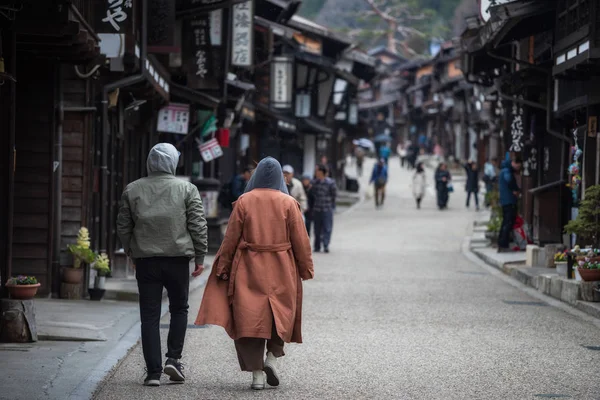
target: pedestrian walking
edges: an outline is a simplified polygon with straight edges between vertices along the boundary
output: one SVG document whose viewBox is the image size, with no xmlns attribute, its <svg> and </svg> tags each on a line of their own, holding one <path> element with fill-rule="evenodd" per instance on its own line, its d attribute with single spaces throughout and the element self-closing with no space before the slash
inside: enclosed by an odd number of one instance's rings
<svg viewBox="0 0 600 400">
<path fill-rule="evenodd" d="M 303 224 L 301 211 L 296 201 L 288 195 L 280 164 L 270 156 L 260 162 L 248 184 L 245 193 L 235 204 L 224 239 L 214 262 L 196 321 L 197 325 L 211 324 L 223 327 L 234 342 L 241 371 L 252 372 L 252 390 L 265 389 L 265 373 L 267 385 L 278 386 L 280 382 L 277 364 L 278 358 L 284 356 L 284 344 L 292 342 L 302 343 L 301 327 L 302 313 L 302 280 L 312 279 L 314 275 L 309 239 Z M 265 360 L 265 341 L 267 352 Z"/>
<path fill-rule="evenodd" d="M 437 200 L 438 208 L 441 210 L 447 209 L 447 205 L 449 198 L 449 194 L 452 189 L 451 182 L 451 177 L 446 163 L 440 163 L 435 173 L 436 190 L 437 194 Z"/>
<path fill-rule="evenodd" d="M 502 222 L 498 240 L 498 252 L 505 252 L 510 251 L 509 247 L 510 243 L 510 236 L 517 217 L 517 202 L 520 195 L 520 189 L 517 183 L 515 175 L 521 170 L 522 162 L 516 159 L 511 161 L 510 155 L 507 151 L 505 159 L 502 164 L 502 168 L 499 176 L 498 183 L 500 195 L 500 204 L 502 208 Z"/>
<path fill-rule="evenodd" d="M 148 176 L 129 184 L 124 191 L 117 219 L 117 233 L 125 251 L 134 261 L 139 293 L 142 349 L 147 370 L 144 386 L 159 386 L 162 372 L 168 375 L 173 382 L 183 383 L 185 379 L 181 360 L 187 326 L 190 259 L 195 258 L 194 277 L 202 274 L 204 258 L 207 251 L 207 227 L 200 195 L 195 185 L 177 178 L 175 174 L 179 159 L 179 153 L 173 145 L 161 142 L 152 148 L 147 159 Z M 167 290 L 171 317 L 167 344 L 166 363 L 163 371 L 162 364 L 160 333 L 159 329 L 163 288 Z"/>
<path fill-rule="evenodd" d="M 471 161 L 462 165 L 465 170 L 467 179 L 465 187 L 467 194 L 466 204 L 466 208 L 470 208 L 470 203 L 471 195 L 473 195 L 475 202 L 476 206 L 476 210 L 479 211 L 479 200 L 478 196 L 479 188 L 479 170 L 475 161 Z"/>
<path fill-rule="evenodd" d="M 362 147 L 358 146 L 356 146 L 355 151 L 356 162 L 357 174 L 360 177 L 362 177 L 363 171 L 363 166 L 365 155 L 365 151 Z"/>
<path fill-rule="evenodd" d="M 312 180 L 310 175 L 306 174 L 302 176 L 302 184 L 307 197 L 307 208 L 304 213 L 306 229 L 309 236 L 310 237 L 313 220 L 313 212 L 315 201 L 314 194 L 312 188 Z"/>
<path fill-rule="evenodd" d="M 412 187 L 413 195 L 416 201 L 417 209 L 420 209 L 422 200 L 424 198 L 426 189 L 426 175 L 424 170 L 423 163 L 419 163 L 416 168 L 416 171 L 412 179 Z"/>
<path fill-rule="evenodd" d="M 497 175 L 496 171 L 497 163 L 497 158 L 493 158 L 487 161 L 484 165 L 484 174 L 483 179 L 486 186 L 486 201 L 485 206 L 490 208 L 490 193 L 492 193 L 497 182 Z"/>
<path fill-rule="evenodd" d="M 288 190 L 289 194 L 297 200 L 300 205 L 301 209 L 303 213 L 307 210 L 308 206 L 306 194 L 302 184 L 298 179 L 294 178 L 294 168 L 290 165 L 286 165 L 282 168 L 284 177 Z"/>
<path fill-rule="evenodd" d="M 391 154 L 391 150 L 389 144 L 385 143 L 380 147 L 379 152 L 379 158 L 384 160 L 385 165 L 389 164 L 388 163 L 389 158 Z"/>
<path fill-rule="evenodd" d="M 234 176 L 228 183 L 221 186 L 220 192 L 218 197 L 218 201 L 224 209 L 232 210 L 232 204 L 244 193 L 245 187 L 252 174 L 252 167 L 246 167 L 241 173 Z"/>
<path fill-rule="evenodd" d="M 384 159 L 383 158 L 374 166 L 369 184 L 374 184 L 375 192 L 375 200 L 376 208 L 380 208 L 383 204 L 385 199 L 385 189 L 388 179 L 388 170 Z"/>
<path fill-rule="evenodd" d="M 397 148 L 397 152 L 399 156 L 400 160 L 400 164 L 401 168 L 404 168 L 406 162 L 407 154 L 407 149 L 405 145 L 406 144 L 400 143 Z"/>
<path fill-rule="evenodd" d="M 312 209 L 312 213 L 314 225 L 314 252 L 320 252 L 322 245 L 325 253 L 329 253 L 329 248 L 333 226 L 333 215 L 335 208 L 335 204 L 337 193 L 337 189 L 335 183 L 331 178 L 327 177 L 327 167 L 324 165 L 318 165 L 316 173 L 316 178 L 312 183 L 312 192 L 314 196 L 314 205 Z"/>
</svg>

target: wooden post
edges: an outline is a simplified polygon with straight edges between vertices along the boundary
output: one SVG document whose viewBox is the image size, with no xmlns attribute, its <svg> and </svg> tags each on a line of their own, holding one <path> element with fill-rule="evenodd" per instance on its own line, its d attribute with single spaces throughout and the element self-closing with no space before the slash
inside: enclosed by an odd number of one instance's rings
<svg viewBox="0 0 600 400">
<path fill-rule="evenodd" d="M 24 300 L 2 299 L 0 310 L 0 342 L 19 343 L 36 342 L 38 339 L 35 319 L 34 300 Z"/>
</svg>

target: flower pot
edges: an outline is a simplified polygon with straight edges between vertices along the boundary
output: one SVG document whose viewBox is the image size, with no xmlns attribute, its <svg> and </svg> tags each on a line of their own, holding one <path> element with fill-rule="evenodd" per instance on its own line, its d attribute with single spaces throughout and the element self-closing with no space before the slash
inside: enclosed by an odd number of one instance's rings
<svg viewBox="0 0 600 400">
<path fill-rule="evenodd" d="M 83 280 L 83 268 L 74 268 L 67 267 L 63 268 L 63 282 L 71 284 L 80 284 Z"/>
<path fill-rule="evenodd" d="M 567 278 L 568 276 L 568 263 L 566 262 L 555 262 L 557 273 L 560 277 L 564 277 Z"/>
<path fill-rule="evenodd" d="M 96 276 L 94 280 L 94 289 L 105 289 L 105 285 L 106 277 L 104 276 Z"/>
<path fill-rule="evenodd" d="M 89 287 L 88 292 L 90 296 L 90 300 L 95 301 L 100 301 L 103 297 L 105 293 L 105 290 L 103 289 L 90 288 Z"/>
<path fill-rule="evenodd" d="M 7 285 L 5 286 L 9 292 L 11 298 L 19 300 L 27 300 L 31 299 L 36 295 L 37 291 L 40 286 L 40 282 L 36 284 L 26 285 Z"/>
<path fill-rule="evenodd" d="M 582 279 L 587 282 L 594 281 L 600 281 L 600 269 L 588 269 L 578 268 L 579 274 L 580 274 Z"/>
</svg>

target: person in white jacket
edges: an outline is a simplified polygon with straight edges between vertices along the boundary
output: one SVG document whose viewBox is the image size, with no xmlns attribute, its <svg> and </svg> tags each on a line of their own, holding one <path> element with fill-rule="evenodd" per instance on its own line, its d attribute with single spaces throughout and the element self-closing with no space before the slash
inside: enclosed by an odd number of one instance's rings
<svg viewBox="0 0 600 400">
<path fill-rule="evenodd" d="M 307 210 L 308 206 L 306 193 L 302 184 L 298 179 L 294 178 L 294 168 L 290 165 L 285 165 L 282 169 L 286 184 L 288 188 L 289 194 L 297 200 L 301 207 L 303 213 Z"/>
<path fill-rule="evenodd" d="M 421 202 L 425 194 L 426 188 L 426 175 L 423 167 L 423 163 L 419 163 L 416 168 L 416 171 L 412 179 L 412 188 L 413 194 L 415 198 L 417 206 L 417 209 L 420 209 Z"/>
</svg>

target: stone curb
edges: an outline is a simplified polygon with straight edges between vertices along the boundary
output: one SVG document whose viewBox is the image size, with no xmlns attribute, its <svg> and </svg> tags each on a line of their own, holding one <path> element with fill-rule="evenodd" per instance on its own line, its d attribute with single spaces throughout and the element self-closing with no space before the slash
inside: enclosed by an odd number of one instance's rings
<svg viewBox="0 0 600 400">
<path fill-rule="evenodd" d="M 540 301 L 585 321 L 595 326 L 600 329 L 600 309 L 596 303 L 589 303 L 580 301 L 574 306 L 552 297 L 535 288 L 525 284 L 511 275 L 506 274 L 503 270 L 498 268 L 494 265 L 489 264 L 471 250 L 470 236 L 466 236 L 461 249 L 462 254 L 465 258 L 488 272 L 493 276 L 522 291 L 535 299 Z"/>
<path fill-rule="evenodd" d="M 503 263 L 490 257 L 479 249 L 472 247 L 471 238 L 469 238 L 468 251 L 489 266 L 494 268 L 500 271 L 514 280 L 530 288 L 534 289 L 544 297 L 556 299 L 571 308 L 579 310 L 587 314 L 592 317 L 600 319 L 600 303 L 582 301 L 581 296 L 582 286 L 592 284 L 560 277 L 554 273 L 551 268 L 540 268 L 522 267 L 522 263 Z"/>
</svg>

